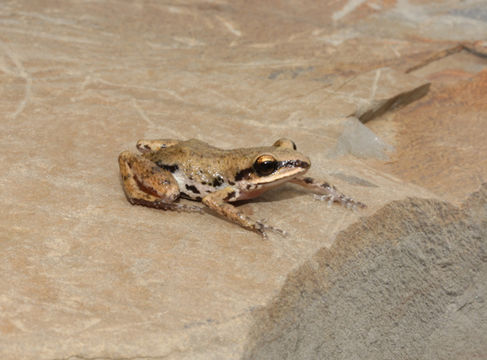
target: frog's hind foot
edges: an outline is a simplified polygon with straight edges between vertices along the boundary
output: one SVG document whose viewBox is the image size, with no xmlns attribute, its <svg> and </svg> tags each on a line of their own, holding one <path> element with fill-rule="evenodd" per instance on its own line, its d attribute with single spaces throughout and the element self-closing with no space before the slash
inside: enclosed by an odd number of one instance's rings
<svg viewBox="0 0 487 360">
<path fill-rule="evenodd" d="M 157 166 L 142 156 L 125 151 L 120 154 L 119 159 L 120 172 L 122 177 L 123 188 L 127 198 L 131 204 L 141 205 L 164 210 L 169 210 L 191 212 L 203 212 L 200 207 L 177 203 L 180 193 L 177 183 L 170 172 Z"/>
<path fill-rule="evenodd" d="M 321 201 L 327 201 L 330 206 L 334 202 L 340 204 L 345 207 L 353 209 L 360 208 L 366 208 L 367 206 L 363 203 L 355 200 L 345 195 L 336 189 L 336 187 L 332 185 L 325 181 L 318 181 L 312 178 L 308 177 L 299 177 L 290 181 L 296 184 L 306 188 L 315 194 L 314 198 Z"/>
<path fill-rule="evenodd" d="M 355 200 L 340 193 L 338 193 L 338 195 L 329 194 L 325 195 L 314 195 L 314 199 L 322 201 L 326 201 L 328 202 L 328 206 L 332 206 L 330 205 L 335 202 L 347 208 L 354 210 L 358 208 L 366 208 L 367 206 L 363 203 Z"/>
<path fill-rule="evenodd" d="M 267 240 L 268 236 L 266 232 L 267 231 L 271 231 L 279 234 L 284 237 L 287 237 L 288 233 L 287 232 L 283 230 L 266 224 L 262 221 L 256 221 L 254 229 L 257 232 L 262 236 L 264 240 Z"/>
</svg>

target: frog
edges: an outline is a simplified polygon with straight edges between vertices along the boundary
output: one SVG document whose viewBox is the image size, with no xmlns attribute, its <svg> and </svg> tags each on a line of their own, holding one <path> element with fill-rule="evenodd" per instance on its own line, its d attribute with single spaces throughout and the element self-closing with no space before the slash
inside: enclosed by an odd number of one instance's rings
<svg viewBox="0 0 487 360">
<path fill-rule="evenodd" d="M 118 159 L 123 189 L 128 200 L 133 205 L 141 205 L 158 209 L 189 212 L 202 212 L 205 207 L 179 202 L 181 198 L 200 202 L 213 212 L 246 229 L 259 233 L 263 238 L 267 238 L 267 232 L 272 231 L 287 236 L 285 231 L 255 219 L 244 213 L 238 206 L 234 206 L 234 202 L 256 198 L 267 191 L 287 183 L 297 184 L 313 193 L 317 199 L 340 204 L 349 208 L 366 208 L 365 204 L 345 195 L 328 182 L 305 176 L 312 165 L 309 157 L 298 151 L 295 142 L 287 138 L 280 138 L 270 146 L 240 148 L 227 150 L 215 147 L 196 139 L 183 140 L 169 139 L 139 140 L 135 145 L 140 154 L 123 150 Z"/>
</svg>

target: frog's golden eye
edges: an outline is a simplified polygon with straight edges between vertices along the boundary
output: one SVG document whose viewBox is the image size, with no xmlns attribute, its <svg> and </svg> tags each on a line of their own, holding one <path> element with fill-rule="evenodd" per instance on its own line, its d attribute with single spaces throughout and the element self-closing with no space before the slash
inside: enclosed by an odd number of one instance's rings
<svg viewBox="0 0 487 360">
<path fill-rule="evenodd" d="M 290 149 L 297 150 L 297 146 L 296 145 L 292 140 L 286 138 L 282 138 L 278 140 L 272 145 L 275 147 L 279 147 L 286 148 Z"/>
<path fill-rule="evenodd" d="M 258 175 L 262 176 L 266 176 L 271 174 L 277 169 L 278 165 L 278 163 L 274 157 L 270 155 L 260 155 L 255 161 L 253 166 Z"/>
</svg>

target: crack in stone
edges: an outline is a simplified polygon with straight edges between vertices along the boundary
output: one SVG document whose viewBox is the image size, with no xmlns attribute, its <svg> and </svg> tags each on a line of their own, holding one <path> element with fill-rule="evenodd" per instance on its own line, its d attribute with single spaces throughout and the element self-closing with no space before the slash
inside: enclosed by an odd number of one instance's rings
<svg viewBox="0 0 487 360">
<path fill-rule="evenodd" d="M 485 47 L 484 43 L 479 41 L 473 42 L 463 42 L 453 47 L 436 52 L 424 60 L 417 64 L 407 69 L 404 73 L 409 73 L 417 70 L 431 63 L 460 52 L 463 50 L 467 51 L 472 54 L 483 58 L 487 58 L 487 52 L 482 50 L 482 47 L 486 48 Z"/>
</svg>

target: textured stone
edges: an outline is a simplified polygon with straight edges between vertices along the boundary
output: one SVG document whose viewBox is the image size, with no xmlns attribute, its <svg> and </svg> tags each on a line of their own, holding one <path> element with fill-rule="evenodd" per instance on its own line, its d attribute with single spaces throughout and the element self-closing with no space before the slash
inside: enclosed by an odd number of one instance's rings
<svg viewBox="0 0 487 360">
<path fill-rule="evenodd" d="M 255 313 L 255 322 L 251 331 L 244 358 L 249 359 L 388 359 L 395 358 L 440 359 L 483 358 L 487 353 L 485 338 L 487 331 L 487 288 L 484 283 L 487 275 L 487 184 L 480 191 L 473 194 L 462 208 L 456 208 L 447 203 L 429 200 L 411 199 L 391 203 L 370 217 L 362 220 L 340 233 L 332 247 L 320 251 L 289 275 L 278 296 L 267 306 Z"/>
</svg>

